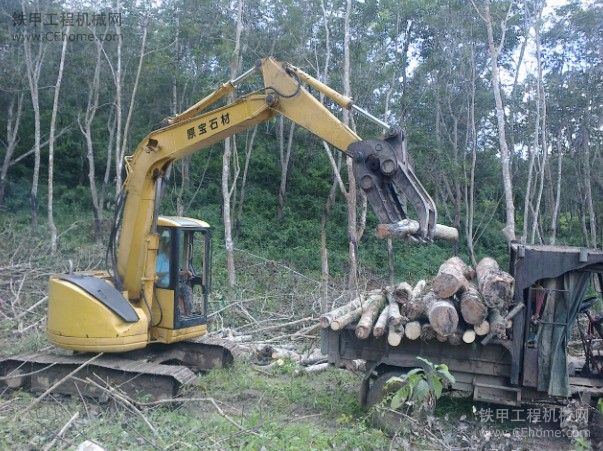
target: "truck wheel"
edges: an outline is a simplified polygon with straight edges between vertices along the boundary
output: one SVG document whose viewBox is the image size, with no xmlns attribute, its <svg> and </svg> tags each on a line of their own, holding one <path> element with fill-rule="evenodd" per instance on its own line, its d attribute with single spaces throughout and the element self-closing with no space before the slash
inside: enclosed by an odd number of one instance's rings
<svg viewBox="0 0 603 451">
<path fill-rule="evenodd" d="M 369 408 L 379 405 L 389 395 L 396 391 L 401 386 L 397 383 L 393 383 L 386 386 L 387 381 L 392 377 L 400 376 L 402 371 L 387 371 L 376 378 L 368 389 L 367 404 Z M 403 418 L 401 414 L 390 410 L 376 408 L 371 411 L 370 418 L 370 423 L 375 427 L 380 429 L 387 434 L 392 436 L 398 432 Z"/>
<path fill-rule="evenodd" d="M 385 398 L 400 388 L 400 384 L 396 383 L 389 384 L 386 389 L 386 384 L 389 379 L 393 377 L 400 377 L 403 371 L 391 371 L 391 370 L 383 373 L 376 378 L 369 388 L 367 398 L 367 406 L 371 407 L 380 403 Z"/>
</svg>

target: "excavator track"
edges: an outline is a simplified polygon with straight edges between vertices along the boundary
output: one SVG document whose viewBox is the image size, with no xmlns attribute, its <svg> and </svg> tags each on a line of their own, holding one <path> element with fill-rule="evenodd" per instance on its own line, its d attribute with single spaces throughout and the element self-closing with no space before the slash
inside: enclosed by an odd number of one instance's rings
<svg viewBox="0 0 603 451">
<path fill-rule="evenodd" d="M 79 353 L 70 355 L 51 352 L 37 352 L 6 357 L 0 357 L 0 387 L 5 386 L 12 389 L 23 389 L 35 392 L 44 392 L 50 389 L 52 393 L 105 399 L 113 388 L 135 398 L 142 398 L 155 400 L 172 398 L 183 388 L 195 381 L 199 372 L 231 365 L 235 358 L 242 358 L 245 354 L 241 348 L 234 343 L 222 339 L 201 337 L 195 341 L 187 341 L 168 345 L 152 344 L 142 350 L 118 354 L 105 354 L 91 360 L 94 354 Z"/>
</svg>

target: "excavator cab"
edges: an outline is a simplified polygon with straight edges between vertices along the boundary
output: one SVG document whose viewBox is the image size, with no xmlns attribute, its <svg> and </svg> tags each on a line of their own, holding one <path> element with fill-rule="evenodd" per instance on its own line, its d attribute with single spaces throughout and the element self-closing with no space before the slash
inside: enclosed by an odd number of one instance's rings
<svg viewBox="0 0 603 451">
<path fill-rule="evenodd" d="M 154 324 L 151 330 L 153 336 L 165 342 L 178 337 L 180 332 L 201 326 L 205 327 L 207 320 L 207 306 L 210 289 L 211 263 L 211 228 L 206 222 L 192 218 L 160 216 L 158 220 L 159 247 L 156 262 L 155 293 L 156 302 L 153 303 L 153 314 Z"/>
</svg>

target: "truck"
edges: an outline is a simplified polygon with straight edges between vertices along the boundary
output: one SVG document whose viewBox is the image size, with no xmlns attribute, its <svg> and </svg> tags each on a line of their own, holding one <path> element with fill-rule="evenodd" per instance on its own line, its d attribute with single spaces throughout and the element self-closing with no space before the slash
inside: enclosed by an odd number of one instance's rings
<svg viewBox="0 0 603 451">
<path fill-rule="evenodd" d="M 532 245 L 510 242 L 510 273 L 515 279 L 512 308 L 519 312 L 514 318 L 506 339 L 499 338 L 455 346 L 445 343 L 403 339 L 399 346 L 390 346 L 385 337 L 358 339 L 351 325 L 341 330 L 321 329 L 321 348 L 331 364 L 338 365 L 347 360 L 361 359 L 366 361 L 366 369 L 360 389 L 360 402 L 368 407 L 381 401 L 387 392 L 386 383 L 392 376 L 398 376 L 418 366 L 417 355 L 434 363 L 445 363 L 456 380 L 450 389 L 479 401 L 514 406 L 543 401 L 556 402 L 577 396 L 583 402 L 591 402 L 603 396 L 602 353 L 593 345 L 603 337 L 602 317 L 595 316 L 591 311 L 594 304 L 600 301 L 603 282 L 603 250 L 564 246 Z M 573 333 L 577 332 L 583 352 L 581 357 L 568 356 L 568 345 Z M 544 304 L 539 305 L 534 296 L 536 290 L 545 290 L 547 294 Z M 596 296 L 586 297 L 590 290 Z"/>
</svg>

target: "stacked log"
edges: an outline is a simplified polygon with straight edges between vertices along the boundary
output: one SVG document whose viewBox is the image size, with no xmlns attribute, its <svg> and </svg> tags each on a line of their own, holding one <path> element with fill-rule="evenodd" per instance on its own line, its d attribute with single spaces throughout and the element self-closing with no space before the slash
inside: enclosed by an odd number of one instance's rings
<svg viewBox="0 0 603 451">
<path fill-rule="evenodd" d="M 487 257 L 481 260 L 475 270 L 458 257 L 453 257 L 442 263 L 436 276 L 430 281 L 419 280 L 414 286 L 407 282 L 370 291 L 344 305 L 320 316 L 320 327 L 338 330 L 352 326 L 358 339 L 366 339 L 371 335 L 378 339 L 385 339 L 390 346 L 399 346 L 403 339 L 446 342 L 452 345 L 470 344 L 488 338 L 487 342 L 495 338 L 504 340 L 512 320 L 507 313 L 513 298 L 514 278 L 502 270 L 494 259 Z"/>
<path fill-rule="evenodd" d="M 369 297 L 356 327 L 356 334 L 358 338 L 365 339 L 369 336 L 375 320 L 379 317 L 380 313 L 384 306 L 385 302 L 385 296 L 380 293 L 372 295 Z"/>
<path fill-rule="evenodd" d="M 490 308 L 506 309 L 513 297 L 514 283 L 514 278 L 509 274 L 501 270 L 497 262 L 493 258 L 485 257 L 479 263 L 476 268 L 479 289 L 483 296 L 485 304 Z"/>
</svg>

